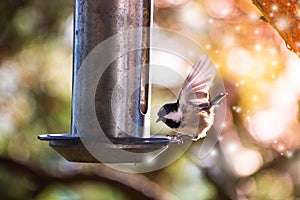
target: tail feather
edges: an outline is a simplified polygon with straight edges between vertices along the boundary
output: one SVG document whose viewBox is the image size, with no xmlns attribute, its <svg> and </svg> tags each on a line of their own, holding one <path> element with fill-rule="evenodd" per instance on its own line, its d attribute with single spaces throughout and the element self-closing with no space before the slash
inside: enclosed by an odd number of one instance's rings
<svg viewBox="0 0 300 200">
<path fill-rule="evenodd" d="M 227 96 L 227 93 L 220 93 L 215 97 L 213 98 L 211 102 L 211 106 L 215 106 L 220 105 L 221 100 L 226 96 Z"/>
</svg>

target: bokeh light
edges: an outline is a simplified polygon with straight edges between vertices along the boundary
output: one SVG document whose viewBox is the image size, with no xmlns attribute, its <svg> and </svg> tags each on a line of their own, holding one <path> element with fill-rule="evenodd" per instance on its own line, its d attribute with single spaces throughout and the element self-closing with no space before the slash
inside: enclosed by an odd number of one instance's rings
<svg viewBox="0 0 300 200">
<path fill-rule="evenodd" d="M 263 142 L 271 142 L 280 136 L 280 134 L 283 134 L 286 127 L 286 124 L 283 122 L 287 122 L 283 119 L 281 114 L 271 110 L 265 110 L 267 111 L 263 111 L 256 113 L 253 117 L 252 115 L 251 120 L 249 126 L 249 130 L 252 136 L 257 140 Z"/>
<path fill-rule="evenodd" d="M 259 152 L 252 149 L 240 149 L 233 157 L 233 165 L 235 173 L 239 176 L 248 176 L 252 174 L 258 170 L 262 165 L 263 164 L 263 160 Z"/>
<path fill-rule="evenodd" d="M 233 0 L 205 0 L 205 4 L 207 11 L 209 15 L 215 18 L 225 18 L 229 16 L 233 13 L 234 9 L 234 4 Z"/>
<path fill-rule="evenodd" d="M 234 47 L 236 48 L 232 48 L 229 53 L 227 59 L 227 64 L 229 68 L 231 71 L 240 75 L 244 75 L 249 73 L 249 72 L 252 68 L 254 64 L 254 61 L 252 56 L 250 52 L 247 50 L 243 48 L 239 47 Z"/>
<path fill-rule="evenodd" d="M 189 1 L 191 0 L 155 0 L 154 3 L 155 6 L 161 8 L 173 7 L 180 6 L 188 2 Z"/>
</svg>

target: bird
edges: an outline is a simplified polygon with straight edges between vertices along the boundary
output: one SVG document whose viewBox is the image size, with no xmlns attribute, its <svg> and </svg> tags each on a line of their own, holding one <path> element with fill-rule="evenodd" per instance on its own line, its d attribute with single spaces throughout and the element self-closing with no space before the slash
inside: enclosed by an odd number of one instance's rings
<svg viewBox="0 0 300 200">
<path fill-rule="evenodd" d="M 220 93 L 211 100 L 209 90 L 216 73 L 216 68 L 212 65 L 209 57 L 204 53 L 196 62 L 193 66 L 189 74 L 184 82 L 180 93 L 176 102 L 164 104 L 159 110 L 157 114 L 158 118 L 155 122 L 162 122 L 171 128 L 176 133 L 168 136 L 173 137 L 189 138 L 193 141 L 197 141 L 207 135 L 208 130 L 210 130 L 214 122 L 215 114 L 215 108 L 220 105 L 222 100 L 228 93 Z"/>
</svg>

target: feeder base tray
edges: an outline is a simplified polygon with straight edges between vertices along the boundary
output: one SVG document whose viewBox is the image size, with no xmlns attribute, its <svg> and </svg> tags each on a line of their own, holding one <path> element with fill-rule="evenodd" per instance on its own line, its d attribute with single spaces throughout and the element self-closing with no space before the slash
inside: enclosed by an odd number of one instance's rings
<svg viewBox="0 0 300 200">
<path fill-rule="evenodd" d="M 165 150 L 167 149 L 170 143 L 181 143 L 181 138 L 173 138 L 162 136 L 154 136 L 149 138 L 138 138 L 134 137 L 126 138 L 111 138 L 109 139 L 111 143 L 99 140 L 91 140 L 95 141 L 95 145 L 101 146 L 102 154 L 107 156 L 101 157 L 101 162 L 110 163 L 141 163 L 148 162 L 152 160 Z M 93 156 L 90 152 L 84 145 L 79 136 L 73 136 L 69 134 L 46 134 L 40 135 L 37 138 L 43 141 L 49 141 L 49 145 L 60 154 L 69 161 L 74 162 L 80 162 L 99 163 L 100 161 Z M 135 156 L 133 156 L 122 158 L 118 156 L 120 149 L 123 150 L 134 153 Z"/>
</svg>

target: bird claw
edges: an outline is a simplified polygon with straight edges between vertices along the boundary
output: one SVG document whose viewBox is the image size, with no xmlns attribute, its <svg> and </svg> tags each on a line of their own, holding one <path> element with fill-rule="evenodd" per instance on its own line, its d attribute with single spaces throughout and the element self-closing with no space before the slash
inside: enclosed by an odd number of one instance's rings
<svg viewBox="0 0 300 200">
<path fill-rule="evenodd" d="M 176 140 L 180 141 L 178 143 L 182 144 L 184 139 L 188 139 L 194 141 L 198 141 L 196 140 L 195 140 L 193 136 L 188 135 L 184 135 L 179 134 L 175 135 L 168 135 L 166 136 L 172 140 Z"/>
<path fill-rule="evenodd" d="M 178 141 L 178 144 L 182 144 L 183 142 L 183 137 L 180 135 L 167 135 L 165 136 L 171 140 L 175 140 Z"/>
</svg>

